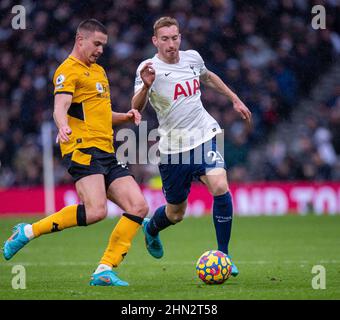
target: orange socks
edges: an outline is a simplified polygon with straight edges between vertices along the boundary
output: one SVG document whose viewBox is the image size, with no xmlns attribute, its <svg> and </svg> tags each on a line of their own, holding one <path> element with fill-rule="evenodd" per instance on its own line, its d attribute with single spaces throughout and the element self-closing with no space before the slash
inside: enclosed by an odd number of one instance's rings
<svg viewBox="0 0 340 320">
<path fill-rule="evenodd" d="M 111 234 L 108 245 L 106 249 L 100 262 L 100 264 L 104 264 L 113 267 L 117 267 L 121 262 L 124 258 L 128 251 L 131 246 L 132 239 L 133 239 L 141 225 L 143 221 L 143 218 L 126 213 L 125 212 L 118 222 Z"/>
<path fill-rule="evenodd" d="M 143 222 L 143 218 L 126 213 L 125 212 L 118 222 L 111 234 L 108 245 L 99 264 L 104 264 L 113 267 L 117 267 L 124 258 L 131 246 L 132 240 Z M 86 222 L 85 209 L 83 205 L 71 205 L 51 215 L 32 224 L 32 226 L 34 237 L 39 237 L 40 235 L 58 231 L 71 227 L 81 225 L 85 226 Z"/>
<path fill-rule="evenodd" d="M 78 225 L 77 217 L 79 209 L 78 210 L 78 205 L 71 205 L 66 207 L 55 213 L 32 224 L 33 232 L 35 238 L 43 234 L 47 234 L 53 232 L 60 231 L 66 228 L 72 227 Z"/>
</svg>

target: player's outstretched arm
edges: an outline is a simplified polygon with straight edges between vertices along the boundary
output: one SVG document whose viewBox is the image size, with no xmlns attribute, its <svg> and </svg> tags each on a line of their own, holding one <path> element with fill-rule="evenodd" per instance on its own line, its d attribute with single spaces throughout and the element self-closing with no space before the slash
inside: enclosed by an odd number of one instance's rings
<svg viewBox="0 0 340 320">
<path fill-rule="evenodd" d="M 68 124 L 67 115 L 68 109 L 70 108 L 72 101 L 72 95 L 63 93 L 60 93 L 55 95 L 53 117 L 55 122 L 58 129 L 58 133 L 56 141 L 58 144 L 58 142 L 65 143 L 69 141 L 69 136 L 72 132 L 72 131 Z"/>
<path fill-rule="evenodd" d="M 234 110 L 240 114 L 242 118 L 243 119 L 250 123 L 251 121 L 251 113 L 250 111 L 239 98 L 221 79 L 221 78 L 214 73 L 210 71 L 207 71 L 207 72 L 200 76 L 200 81 L 204 84 L 222 94 L 229 98 L 230 100 L 233 104 Z"/>
<path fill-rule="evenodd" d="M 128 122 L 133 122 L 134 124 L 138 126 L 140 124 L 141 120 L 141 114 L 137 111 L 139 110 L 131 109 L 126 113 L 122 113 L 112 112 L 112 122 L 113 126 L 119 125 Z"/>
<path fill-rule="evenodd" d="M 152 62 L 147 62 L 143 67 L 140 72 L 140 76 L 143 82 L 143 87 L 136 92 L 133 97 L 131 101 L 132 110 L 133 109 L 135 109 L 139 111 L 142 111 L 145 107 L 147 103 L 148 96 L 148 92 L 153 83 L 155 79 L 155 71 L 152 66 Z"/>
</svg>

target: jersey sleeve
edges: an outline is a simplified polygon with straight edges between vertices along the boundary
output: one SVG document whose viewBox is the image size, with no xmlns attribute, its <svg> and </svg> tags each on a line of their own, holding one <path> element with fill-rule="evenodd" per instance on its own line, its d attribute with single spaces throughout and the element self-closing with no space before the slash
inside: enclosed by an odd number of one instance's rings
<svg viewBox="0 0 340 320">
<path fill-rule="evenodd" d="M 63 93 L 74 95 L 75 90 L 78 79 L 78 74 L 73 70 L 69 67 L 61 65 L 56 71 L 53 78 L 54 90 L 54 94 Z"/>
<path fill-rule="evenodd" d="M 135 93 L 143 87 L 143 81 L 140 75 L 140 72 L 141 70 L 147 62 L 148 62 L 152 61 L 150 59 L 142 62 L 138 67 L 136 73 L 134 88 L 134 93 Z"/>
<path fill-rule="evenodd" d="M 200 76 L 201 75 L 205 74 L 208 70 L 205 65 L 203 58 L 201 56 L 197 51 L 193 50 L 187 50 L 190 52 L 197 62 L 197 64 L 199 68 L 200 72 Z"/>
<path fill-rule="evenodd" d="M 146 62 L 144 62 L 140 64 L 137 69 L 135 78 L 134 89 L 134 93 L 135 93 L 143 87 L 143 83 L 142 79 L 140 75 L 140 72 L 142 68 L 145 63 Z"/>
</svg>

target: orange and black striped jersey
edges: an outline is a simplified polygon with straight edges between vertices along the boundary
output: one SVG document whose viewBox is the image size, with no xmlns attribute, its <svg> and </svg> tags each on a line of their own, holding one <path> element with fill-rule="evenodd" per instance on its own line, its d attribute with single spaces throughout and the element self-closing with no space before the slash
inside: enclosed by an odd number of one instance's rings
<svg viewBox="0 0 340 320">
<path fill-rule="evenodd" d="M 60 143 L 62 155 L 70 153 L 77 149 L 82 148 L 96 147 L 102 150 L 110 153 L 114 153 L 113 142 L 112 113 L 110 95 L 109 83 L 104 69 L 97 64 L 92 64 L 88 66 L 76 58 L 70 55 L 57 69 L 53 77 L 54 89 L 54 95 L 62 93 L 72 95 L 72 103 L 68 111 L 68 124 L 72 130 L 69 143 Z"/>
</svg>

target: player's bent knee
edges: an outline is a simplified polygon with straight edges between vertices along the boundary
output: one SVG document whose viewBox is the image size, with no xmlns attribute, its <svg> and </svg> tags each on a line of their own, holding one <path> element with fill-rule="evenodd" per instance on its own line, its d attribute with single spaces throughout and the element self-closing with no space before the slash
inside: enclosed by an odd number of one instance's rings
<svg viewBox="0 0 340 320">
<path fill-rule="evenodd" d="M 100 206 L 102 207 L 98 207 L 95 217 L 97 218 L 97 222 L 98 221 L 105 219 L 107 216 L 107 207 L 105 206 Z"/>
<path fill-rule="evenodd" d="M 99 205 L 91 207 L 86 207 L 87 223 L 87 224 L 91 224 L 102 220 L 106 218 L 107 214 L 107 208 L 106 204 L 104 205 Z"/>
<path fill-rule="evenodd" d="M 229 191 L 228 185 L 226 181 L 222 181 L 213 185 L 210 189 L 211 194 L 214 196 L 216 196 L 224 194 Z"/>
<path fill-rule="evenodd" d="M 180 209 L 178 211 L 174 212 L 167 212 L 167 216 L 170 221 L 174 224 L 176 224 L 182 221 L 184 217 L 185 211 L 184 209 L 184 211 Z"/>
<path fill-rule="evenodd" d="M 171 222 L 175 224 L 176 224 L 182 221 L 184 217 L 184 215 L 175 215 L 171 216 Z"/>
<path fill-rule="evenodd" d="M 142 218 L 146 217 L 149 211 L 149 207 L 145 201 L 143 202 L 137 203 L 133 205 L 129 211 L 129 213 L 133 214 L 134 215 L 138 216 Z"/>
<path fill-rule="evenodd" d="M 147 203 L 145 202 L 144 202 L 140 209 L 141 218 L 142 216 L 143 218 L 147 216 L 149 212 L 149 207 Z"/>
</svg>

